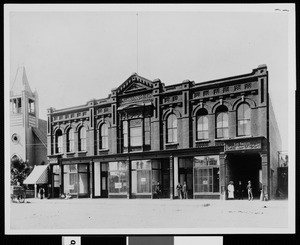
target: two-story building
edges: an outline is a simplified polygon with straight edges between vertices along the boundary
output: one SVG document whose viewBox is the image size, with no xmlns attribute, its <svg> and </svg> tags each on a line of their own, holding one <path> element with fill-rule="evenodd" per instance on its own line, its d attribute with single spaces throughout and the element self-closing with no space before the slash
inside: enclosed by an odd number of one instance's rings
<svg viewBox="0 0 300 245">
<path fill-rule="evenodd" d="M 275 193 L 277 182 L 277 152 L 281 147 L 279 134 L 274 117 L 268 92 L 268 73 L 266 65 L 261 65 L 250 73 L 216 80 L 197 83 L 187 80 L 180 83 L 167 86 L 158 79 L 151 81 L 136 74 L 132 75 L 116 89 L 113 89 L 107 98 L 91 100 L 84 105 L 63 109 L 49 108 L 48 113 L 48 127 L 47 134 L 48 156 L 52 174 L 52 197 L 58 197 L 60 193 L 69 193 L 75 197 L 110 198 L 152 198 L 155 184 L 160 181 L 162 188 L 162 197 L 174 199 L 178 194 L 176 190 L 177 183 L 187 182 L 189 198 L 224 198 L 229 181 L 236 183 L 241 180 L 246 192 L 247 181 L 252 180 L 254 196 L 259 197 L 261 188 L 272 197 Z"/>
</svg>

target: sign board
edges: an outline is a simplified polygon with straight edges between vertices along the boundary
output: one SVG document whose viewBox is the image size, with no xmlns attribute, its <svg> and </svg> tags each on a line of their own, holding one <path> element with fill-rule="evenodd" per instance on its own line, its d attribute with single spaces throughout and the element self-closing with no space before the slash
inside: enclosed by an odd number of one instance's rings
<svg viewBox="0 0 300 245">
<path fill-rule="evenodd" d="M 119 189 L 122 188 L 122 183 L 121 182 L 117 182 L 116 184 L 115 182 L 115 189 Z"/>
<path fill-rule="evenodd" d="M 49 161 L 50 164 L 57 164 L 58 163 L 58 159 L 56 158 L 50 158 Z"/>
<path fill-rule="evenodd" d="M 235 141 L 225 142 L 225 151 L 232 151 L 249 150 L 259 150 L 262 148 L 262 144 L 260 139 L 255 139 L 255 140 L 237 141 Z"/>
<path fill-rule="evenodd" d="M 207 180 L 203 180 L 203 184 L 206 185 L 208 184 Z"/>
<path fill-rule="evenodd" d="M 141 182 L 146 182 L 146 178 L 141 178 Z"/>
</svg>

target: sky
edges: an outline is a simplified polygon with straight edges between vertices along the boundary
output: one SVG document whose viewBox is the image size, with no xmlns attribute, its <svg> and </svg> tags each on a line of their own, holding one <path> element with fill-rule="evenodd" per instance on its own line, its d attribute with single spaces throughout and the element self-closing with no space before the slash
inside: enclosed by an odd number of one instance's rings
<svg viewBox="0 0 300 245">
<path fill-rule="evenodd" d="M 150 80 L 158 78 L 167 85 L 178 83 L 188 79 L 197 83 L 251 72 L 261 64 L 266 64 L 269 71 L 269 91 L 280 131 L 284 151 L 288 148 L 288 132 L 287 121 L 290 109 L 288 103 L 291 77 L 289 76 L 290 54 L 289 18 L 292 11 L 271 10 L 263 11 L 248 11 L 243 8 L 239 12 L 233 8 L 210 8 L 208 12 L 202 5 L 189 8 L 137 8 L 133 6 L 126 8 L 112 7 L 108 10 L 100 6 L 73 9 L 58 7 L 57 9 L 44 7 L 38 10 L 27 7 L 25 11 L 9 11 L 9 39 L 7 52 L 9 57 L 8 67 L 10 87 L 19 66 L 24 66 L 31 89 L 39 93 L 39 114 L 42 119 L 47 119 L 47 108 L 53 107 L 59 109 L 86 104 L 91 99 L 107 98 L 112 89 L 120 85 L 134 72 Z"/>
</svg>

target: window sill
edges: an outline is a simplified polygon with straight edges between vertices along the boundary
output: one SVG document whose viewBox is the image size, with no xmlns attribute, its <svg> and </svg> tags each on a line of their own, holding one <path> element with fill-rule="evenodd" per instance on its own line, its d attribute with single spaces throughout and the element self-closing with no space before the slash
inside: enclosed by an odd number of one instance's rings
<svg viewBox="0 0 300 245">
<path fill-rule="evenodd" d="M 75 152 L 71 151 L 73 152 L 66 152 L 67 155 L 75 154 Z"/>
<path fill-rule="evenodd" d="M 213 140 L 217 142 L 220 141 L 229 140 L 231 138 L 216 138 L 218 139 Z"/>
<path fill-rule="evenodd" d="M 253 136 L 251 135 L 247 135 L 249 136 L 237 136 L 233 139 L 242 139 L 249 138 L 253 138 Z"/>
<path fill-rule="evenodd" d="M 98 149 L 99 152 L 108 152 L 110 150 L 108 149 Z"/>
<path fill-rule="evenodd" d="M 60 156 L 64 154 L 62 153 L 56 153 L 52 154 L 52 156 Z"/>
<path fill-rule="evenodd" d="M 209 140 L 196 140 L 195 143 L 209 143 L 211 141 Z"/>
<path fill-rule="evenodd" d="M 165 143 L 165 146 L 172 146 L 179 145 L 179 143 L 177 142 L 173 142 L 175 143 Z"/>
</svg>

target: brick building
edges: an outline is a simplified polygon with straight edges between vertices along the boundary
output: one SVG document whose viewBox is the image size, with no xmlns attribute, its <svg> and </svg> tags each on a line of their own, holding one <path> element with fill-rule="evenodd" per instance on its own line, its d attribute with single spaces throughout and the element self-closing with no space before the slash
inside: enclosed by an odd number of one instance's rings
<svg viewBox="0 0 300 245">
<path fill-rule="evenodd" d="M 225 198 L 228 181 L 241 181 L 245 189 L 248 180 L 252 181 L 254 196 L 259 197 L 261 187 L 272 198 L 275 193 L 277 182 L 277 152 L 281 147 L 279 134 L 268 92 L 268 73 L 266 65 L 261 65 L 250 73 L 211 81 L 197 83 L 187 80 L 177 84 L 167 86 L 158 79 L 151 81 L 136 74 L 132 75 L 116 89 L 113 89 L 107 98 L 88 101 L 85 105 L 57 110 L 53 108 L 48 109 L 48 126 L 47 133 L 48 157 L 52 172 L 51 184 L 52 188 L 52 197 L 57 197 L 61 193 L 69 193 L 75 197 L 110 198 L 152 198 L 155 184 L 160 181 L 162 188 L 162 197 L 171 198 L 179 197 L 176 188 L 177 183 L 187 182 L 189 198 Z"/>
</svg>

